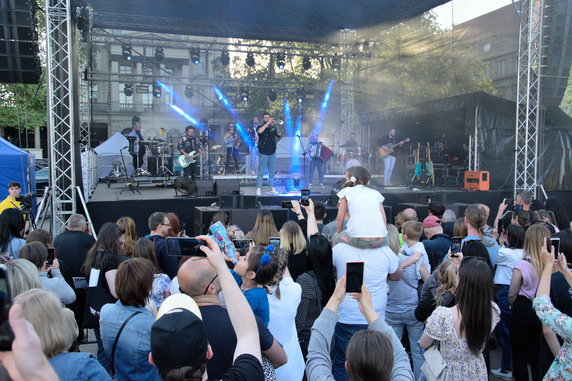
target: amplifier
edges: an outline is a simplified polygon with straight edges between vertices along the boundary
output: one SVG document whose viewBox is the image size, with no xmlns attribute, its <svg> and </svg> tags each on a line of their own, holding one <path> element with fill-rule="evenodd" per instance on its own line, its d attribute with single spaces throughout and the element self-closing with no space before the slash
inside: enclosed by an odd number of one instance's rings
<svg viewBox="0 0 572 381">
<path fill-rule="evenodd" d="M 470 190 L 488 191 L 490 188 L 490 171 L 465 171 L 464 178 L 464 188 Z"/>
</svg>

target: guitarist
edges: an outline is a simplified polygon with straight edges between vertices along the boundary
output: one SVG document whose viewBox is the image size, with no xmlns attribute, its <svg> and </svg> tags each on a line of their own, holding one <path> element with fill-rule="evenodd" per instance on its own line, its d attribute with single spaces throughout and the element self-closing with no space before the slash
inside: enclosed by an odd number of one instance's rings
<svg viewBox="0 0 572 381">
<path fill-rule="evenodd" d="M 378 142 L 378 146 L 381 148 L 391 149 L 395 150 L 401 147 L 405 142 L 405 141 L 398 142 L 395 137 L 396 131 L 394 128 L 391 128 L 386 136 L 382 137 Z M 393 156 L 393 150 L 384 160 L 384 185 L 391 185 L 391 179 L 396 160 L 396 156 Z"/>
<path fill-rule="evenodd" d="M 198 141 L 195 135 L 195 126 L 190 125 L 185 128 L 185 135 L 179 139 L 178 146 L 180 153 L 189 159 L 191 158 L 190 153 L 194 152 L 199 153 L 203 152 L 200 150 Z M 196 162 L 190 164 L 184 168 L 184 177 L 188 178 L 190 174 L 192 180 L 196 179 L 197 167 Z"/>
<path fill-rule="evenodd" d="M 230 173 L 229 168 L 230 170 L 231 160 L 235 161 L 234 162 L 234 173 L 237 173 L 239 166 L 239 162 L 240 160 L 238 148 L 240 144 L 240 137 L 236 131 L 234 123 L 228 123 L 226 135 L 225 133 L 224 137 L 224 141 L 226 148 L 227 154 L 225 166 L 226 166 L 226 172 Z"/>
</svg>

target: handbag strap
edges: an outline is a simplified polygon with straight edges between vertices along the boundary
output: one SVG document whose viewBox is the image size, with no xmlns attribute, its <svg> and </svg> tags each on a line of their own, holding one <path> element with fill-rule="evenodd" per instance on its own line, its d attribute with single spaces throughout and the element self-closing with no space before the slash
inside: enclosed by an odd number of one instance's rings
<svg viewBox="0 0 572 381">
<path fill-rule="evenodd" d="M 114 357 L 118 341 L 123 329 L 130 320 L 137 315 L 141 313 L 141 311 L 136 311 L 128 317 L 123 323 L 120 328 L 115 339 L 112 347 L 111 358 L 111 369 L 114 369 Z"/>
</svg>

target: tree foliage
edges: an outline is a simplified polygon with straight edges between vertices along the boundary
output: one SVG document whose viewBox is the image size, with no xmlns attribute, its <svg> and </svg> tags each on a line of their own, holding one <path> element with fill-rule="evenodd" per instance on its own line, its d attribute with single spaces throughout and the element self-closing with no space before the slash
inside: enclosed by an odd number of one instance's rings
<svg viewBox="0 0 572 381">
<path fill-rule="evenodd" d="M 46 126 L 46 90 L 45 81 L 38 85 L 18 84 L 0 84 L 0 126 L 33 129 L 37 127 L 41 127 Z"/>
<path fill-rule="evenodd" d="M 568 115 L 572 117 L 572 67 L 570 73 L 568 80 L 567 86 L 561 105 L 562 110 L 566 112 Z"/>
</svg>

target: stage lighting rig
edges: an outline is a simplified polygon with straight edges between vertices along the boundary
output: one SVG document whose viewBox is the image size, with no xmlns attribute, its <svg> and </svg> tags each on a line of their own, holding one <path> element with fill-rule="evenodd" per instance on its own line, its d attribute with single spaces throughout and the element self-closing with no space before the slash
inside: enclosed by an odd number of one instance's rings
<svg viewBox="0 0 572 381">
<path fill-rule="evenodd" d="M 223 51 L 221 54 L 221 64 L 225 66 L 228 66 L 230 63 L 230 59 L 229 52 L 227 51 Z"/>
<path fill-rule="evenodd" d="M 285 65 L 285 53 L 281 52 L 276 54 L 276 63 L 277 67 L 281 70 L 284 69 Z"/>
<path fill-rule="evenodd" d="M 249 67 L 253 67 L 255 64 L 254 54 L 252 52 L 248 52 L 250 53 L 247 53 L 246 62 L 247 66 Z"/>
<path fill-rule="evenodd" d="M 124 92 L 125 96 L 130 97 L 133 95 L 133 85 L 131 84 L 125 84 L 123 92 Z"/>
<path fill-rule="evenodd" d="M 303 58 L 302 66 L 304 70 L 309 70 L 312 66 L 312 64 L 310 58 L 311 57 L 305 56 Z"/>
<path fill-rule="evenodd" d="M 339 56 L 334 56 L 331 61 L 332 69 L 334 72 L 338 72 L 340 70 L 341 66 L 341 60 Z"/>
<path fill-rule="evenodd" d="M 244 86 L 241 86 L 240 91 L 240 95 L 241 99 L 245 102 L 248 101 L 249 97 L 249 88 Z"/>
<path fill-rule="evenodd" d="M 163 48 L 155 48 L 154 59 L 156 63 L 162 63 L 165 57 Z"/>
<path fill-rule="evenodd" d="M 273 102 L 274 101 L 277 99 L 277 93 L 275 89 L 271 89 L 269 93 L 268 94 L 268 99 Z"/>
<path fill-rule="evenodd" d="M 122 47 L 122 56 L 124 60 L 131 61 L 132 59 L 132 45 L 130 44 L 123 44 Z"/>
<path fill-rule="evenodd" d="M 162 91 L 160 86 L 156 81 L 153 85 L 153 96 L 156 98 L 160 98 L 161 96 Z"/>
<path fill-rule="evenodd" d="M 302 103 L 306 96 L 305 94 L 305 90 L 302 88 L 300 88 L 296 90 L 296 98 L 298 102 L 298 103 Z"/>
<path fill-rule="evenodd" d="M 185 97 L 189 99 L 193 97 L 194 93 L 194 89 L 189 85 L 188 84 L 185 88 L 184 93 Z"/>
<path fill-rule="evenodd" d="M 191 54 L 191 61 L 194 63 L 192 64 L 198 65 L 200 62 L 200 48 L 191 48 L 190 52 Z"/>
</svg>

